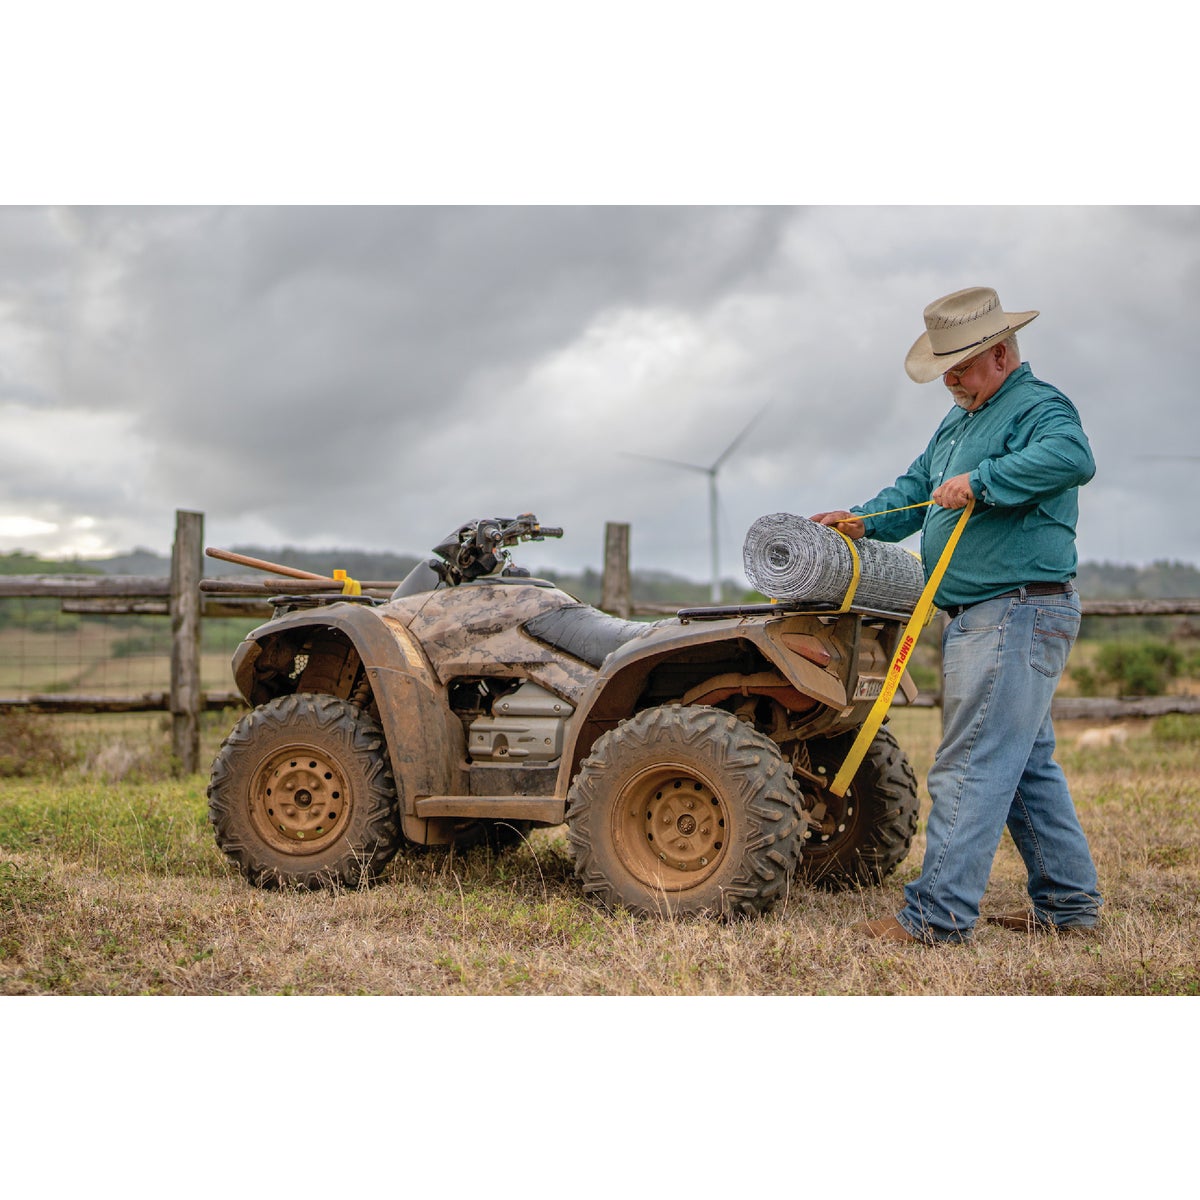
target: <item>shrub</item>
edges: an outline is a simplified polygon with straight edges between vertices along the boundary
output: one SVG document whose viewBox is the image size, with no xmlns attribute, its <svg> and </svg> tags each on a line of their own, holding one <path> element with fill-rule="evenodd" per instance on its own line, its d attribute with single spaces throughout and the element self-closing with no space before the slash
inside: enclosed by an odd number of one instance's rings
<svg viewBox="0 0 1200 1200">
<path fill-rule="evenodd" d="M 1156 718 L 1151 729 L 1151 736 L 1154 740 L 1162 743 L 1188 745 L 1200 743 L 1200 715 L 1173 713 Z"/>
<path fill-rule="evenodd" d="M 1133 641 L 1110 641 L 1099 645 L 1093 666 L 1083 665 L 1071 669 L 1070 674 L 1082 696 L 1096 696 L 1104 685 L 1113 685 L 1118 694 L 1129 696 L 1164 695 L 1171 680 L 1188 668 L 1184 654 L 1171 643 L 1147 639 Z"/>
<path fill-rule="evenodd" d="M 1076 686 L 1081 697 L 1094 697 L 1099 695 L 1100 685 L 1095 672 L 1088 666 L 1082 665 L 1070 669 L 1069 673 Z"/>
<path fill-rule="evenodd" d="M 60 771 L 72 761 L 72 757 L 58 737 L 46 723 L 26 713 L 0 713 L 0 777 L 14 778 Z"/>
</svg>

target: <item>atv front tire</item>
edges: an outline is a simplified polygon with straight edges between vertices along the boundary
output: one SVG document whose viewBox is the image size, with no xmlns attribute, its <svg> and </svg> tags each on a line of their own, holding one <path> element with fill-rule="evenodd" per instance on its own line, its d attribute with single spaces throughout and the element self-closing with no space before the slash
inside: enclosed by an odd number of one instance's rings
<svg viewBox="0 0 1200 1200">
<path fill-rule="evenodd" d="M 791 770 L 774 743 L 725 711 L 703 706 L 671 706 L 645 710 L 602 736 L 585 759 L 568 795 L 569 840 L 584 892 L 611 908 L 622 907 L 639 915 L 751 915 L 765 910 L 786 893 L 798 859 L 802 800 Z"/>
<path fill-rule="evenodd" d="M 804 883 L 833 891 L 854 887 L 879 885 L 907 856 L 917 829 L 919 803 L 917 781 L 905 755 L 888 729 L 880 728 L 843 798 L 824 791 L 817 794 L 816 824 L 803 839 L 799 877 Z M 813 770 L 832 780 L 855 740 L 854 731 L 832 739 L 807 742 Z"/>
<path fill-rule="evenodd" d="M 311 888 L 339 885 L 353 887 L 372 882 L 395 854 L 401 842 L 396 791 L 382 728 L 373 718 L 345 700 L 325 694 L 299 693 L 281 697 L 243 716 L 223 743 L 212 768 L 208 791 L 210 819 L 215 828 L 217 844 L 252 885 L 265 888 L 288 886 Z"/>
</svg>

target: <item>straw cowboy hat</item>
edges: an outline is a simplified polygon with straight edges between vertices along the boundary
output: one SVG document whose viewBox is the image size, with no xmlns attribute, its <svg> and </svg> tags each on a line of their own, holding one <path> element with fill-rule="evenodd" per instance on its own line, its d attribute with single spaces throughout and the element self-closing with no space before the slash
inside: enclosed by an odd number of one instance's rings
<svg viewBox="0 0 1200 1200">
<path fill-rule="evenodd" d="M 926 332 L 919 337 L 906 356 L 905 369 L 910 378 L 919 383 L 931 382 L 961 363 L 976 356 L 1004 340 L 1038 316 L 1038 311 L 1007 313 L 1003 311 L 996 290 L 984 287 L 972 287 L 949 294 L 929 304 L 924 311 Z"/>
</svg>

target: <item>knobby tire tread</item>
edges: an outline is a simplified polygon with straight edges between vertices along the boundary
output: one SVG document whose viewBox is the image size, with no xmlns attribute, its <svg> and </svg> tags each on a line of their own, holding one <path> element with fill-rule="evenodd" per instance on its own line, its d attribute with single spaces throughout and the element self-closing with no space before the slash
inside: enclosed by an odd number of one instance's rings
<svg viewBox="0 0 1200 1200">
<path fill-rule="evenodd" d="M 887 727 L 880 728 L 852 782 L 850 792 L 857 810 L 855 822 L 844 836 L 824 845 L 804 840 L 799 878 L 809 885 L 832 891 L 881 884 L 907 857 L 918 827 L 919 803 L 917 780 L 905 754 Z M 830 741 L 824 757 L 831 767 L 839 764 L 855 736 L 851 734 Z"/>
<path fill-rule="evenodd" d="M 611 909 L 625 909 L 639 915 L 757 915 L 786 896 L 797 864 L 803 818 L 802 799 L 790 767 L 772 741 L 725 711 L 702 706 L 668 706 L 643 711 L 600 737 L 583 763 L 569 793 L 567 819 L 576 873 L 586 894 Z M 727 784 L 724 797 L 734 819 L 745 821 L 740 858 L 691 893 L 671 890 L 664 893 L 625 877 L 610 864 L 618 856 L 609 842 L 610 806 L 616 801 L 609 780 L 635 763 L 651 764 L 656 757 L 674 750 L 689 751 L 710 764 L 713 772 Z"/>
<path fill-rule="evenodd" d="M 338 697 L 316 693 L 293 693 L 276 699 L 247 713 L 224 740 L 212 767 L 208 791 L 210 821 L 214 826 L 217 844 L 248 882 L 259 888 L 297 887 L 309 889 L 337 886 L 356 888 L 374 882 L 402 843 L 395 783 L 382 726 L 362 709 Z M 313 856 L 289 856 L 265 844 L 252 826 L 246 798 L 256 763 L 263 757 L 262 743 L 274 737 L 302 738 L 309 733 L 323 752 L 339 749 L 347 756 L 346 773 L 356 772 L 358 785 L 351 822 L 344 836 L 327 850 Z"/>
</svg>

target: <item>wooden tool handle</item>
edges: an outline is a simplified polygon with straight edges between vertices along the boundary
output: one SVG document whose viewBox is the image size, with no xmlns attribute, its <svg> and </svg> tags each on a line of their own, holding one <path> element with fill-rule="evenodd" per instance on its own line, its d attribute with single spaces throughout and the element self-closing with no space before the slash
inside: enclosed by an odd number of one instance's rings
<svg viewBox="0 0 1200 1200">
<path fill-rule="evenodd" d="M 336 582 L 330 577 L 316 574 L 219 549 L 210 547 L 205 550 L 207 556 L 296 579 L 317 580 L 331 583 Z"/>
</svg>

